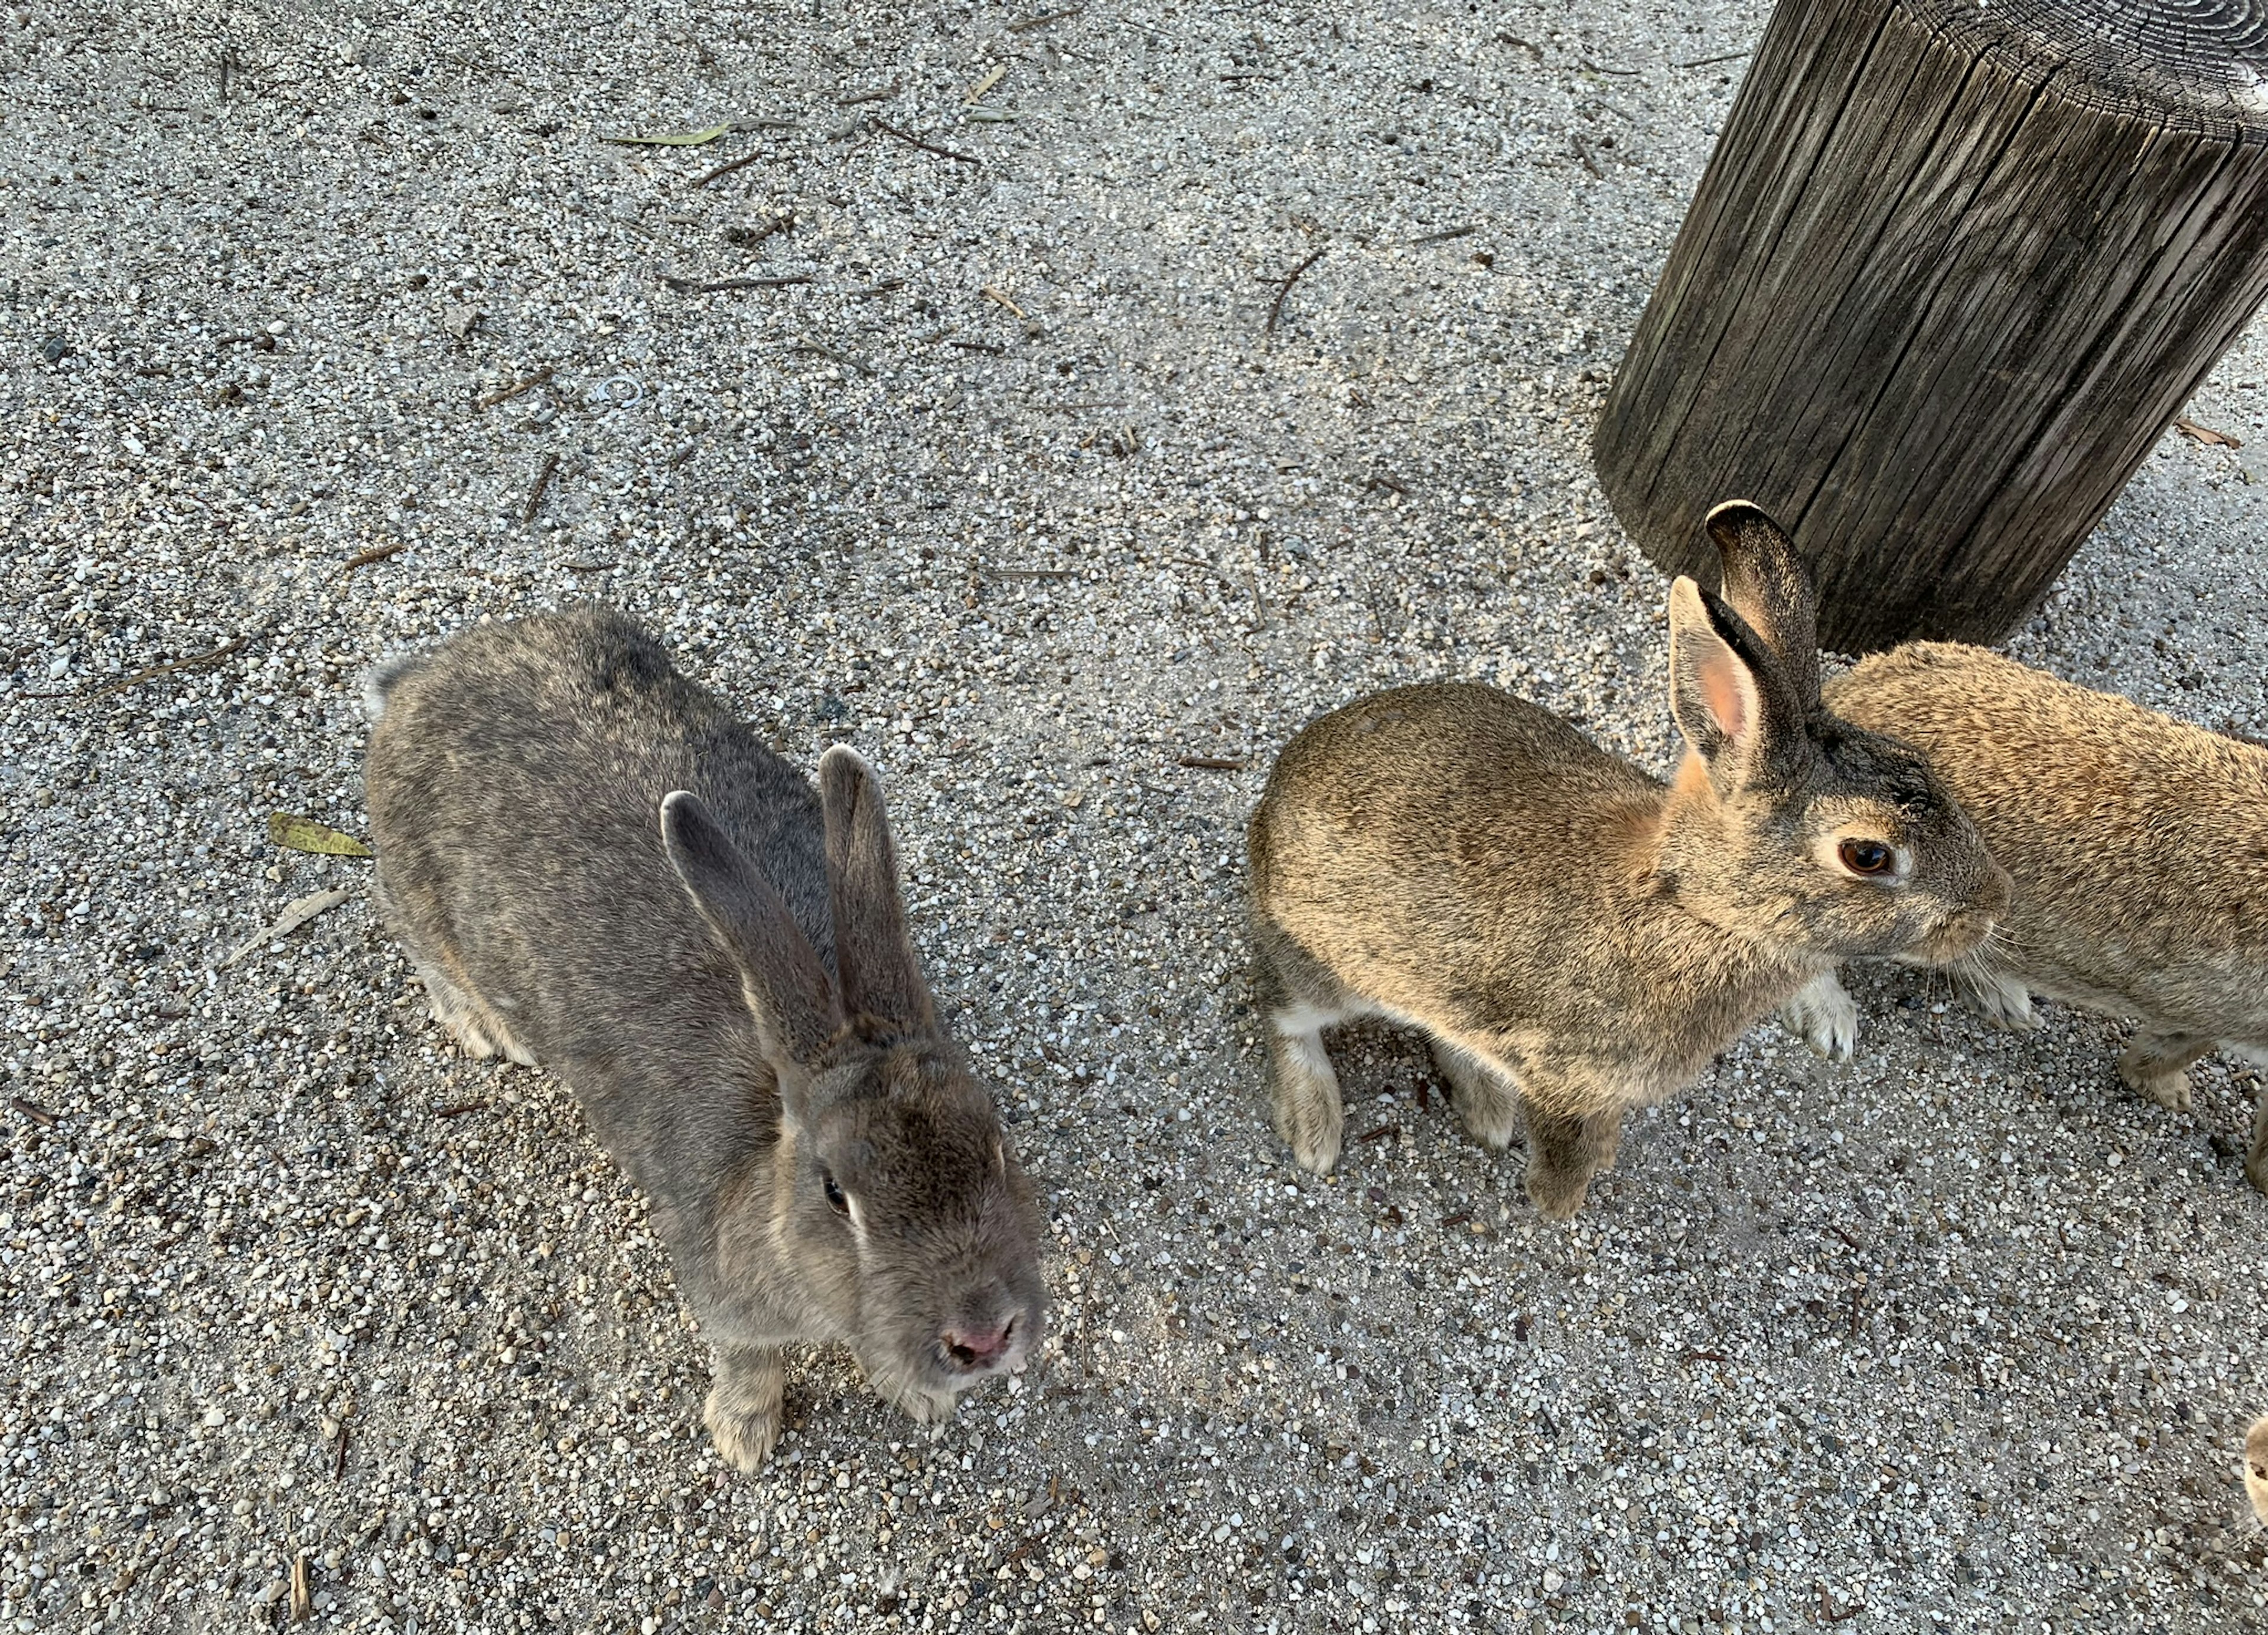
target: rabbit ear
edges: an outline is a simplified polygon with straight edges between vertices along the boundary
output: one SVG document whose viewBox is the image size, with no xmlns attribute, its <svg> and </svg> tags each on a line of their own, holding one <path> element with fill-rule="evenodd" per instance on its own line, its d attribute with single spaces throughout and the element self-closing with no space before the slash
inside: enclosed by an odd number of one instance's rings
<svg viewBox="0 0 2268 1635">
<path fill-rule="evenodd" d="M 1724 600 L 1771 649 L 1790 687 L 1807 711 L 1820 704 L 1820 673 L 1816 637 L 1817 599 L 1812 575 L 1793 541 L 1768 514 L 1749 500 L 1732 500 L 1712 508 L 1704 525 L 1720 557 Z"/>
<path fill-rule="evenodd" d="M 746 997 L 756 1020 L 762 1049 L 780 1079 L 784 1100 L 795 1102 L 792 1086 L 807 1080 L 810 1065 L 843 1026 L 840 998 L 821 959 L 776 889 L 749 864 L 701 799 L 687 791 L 667 794 L 660 806 L 660 826 L 667 856 L 695 906 L 739 966 Z"/>
<path fill-rule="evenodd" d="M 934 1025 L 933 1004 L 906 930 L 895 855 L 877 779 L 870 765 L 849 747 L 837 745 L 824 754 L 819 770 L 837 968 L 845 1007 L 904 1027 L 928 1028 Z"/>
<path fill-rule="evenodd" d="M 1802 715 L 1769 652 L 1734 612 L 1690 578 L 1681 575 L 1673 584 L 1669 599 L 1671 702 L 1674 718 L 1692 748 L 1712 765 L 1754 769 L 1771 749 L 1802 733 Z"/>
</svg>

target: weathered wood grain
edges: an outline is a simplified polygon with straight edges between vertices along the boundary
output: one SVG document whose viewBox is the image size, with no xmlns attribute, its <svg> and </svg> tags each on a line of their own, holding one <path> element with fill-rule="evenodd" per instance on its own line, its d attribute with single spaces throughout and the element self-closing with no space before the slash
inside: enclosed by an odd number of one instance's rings
<svg viewBox="0 0 2268 1635">
<path fill-rule="evenodd" d="M 1828 644 L 1856 652 L 1918 636 L 1994 640 L 2029 614 L 2213 365 L 2268 298 L 2268 0 L 1783 0 L 1773 17 L 1605 406 L 1593 446 L 1602 487 L 1626 529 L 1663 566 L 1697 574 L 1714 563 L 1698 525 L 1711 504 L 1736 495 L 1755 499 L 1791 527 L 1820 574 Z"/>
</svg>

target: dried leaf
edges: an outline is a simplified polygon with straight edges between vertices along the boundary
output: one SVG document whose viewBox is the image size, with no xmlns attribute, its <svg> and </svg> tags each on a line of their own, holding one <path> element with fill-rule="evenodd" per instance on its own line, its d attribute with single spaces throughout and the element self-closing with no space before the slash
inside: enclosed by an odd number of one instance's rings
<svg viewBox="0 0 2268 1635">
<path fill-rule="evenodd" d="M 2205 446 L 2224 446 L 2233 450 L 2243 446 L 2240 439 L 2228 434 L 2201 426 L 2184 418 L 2177 418 L 2174 423 L 2174 430 Z"/>
<path fill-rule="evenodd" d="M 365 843 L 309 819 L 280 812 L 272 814 L 268 823 L 269 837 L 274 843 L 293 851 L 317 854 L 365 858 L 375 855 Z"/>
<path fill-rule="evenodd" d="M 704 145 L 732 131 L 733 128 L 729 122 L 693 132 L 649 135 L 607 135 L 600 137 L 602 142 L 624 145 L 658 145 L 688 147 Z"/>
<path fill-rule="evenodd" d="M 233 950 L 220 961 L 219 968 L 227 968 L 262 946 L 287 936 L 316 917 L 351 898 L 354 894 L 345 890 L 326 890 L 292 901 L 272 924 Z"/>
<path fill-rule="evenodd" d="M 967 94 L 964 106 L 972 106 L 978 102 L 1005 77 L 1006 69 L 1005 65 L 997 65 L 979 79 Z"/>
</svg>

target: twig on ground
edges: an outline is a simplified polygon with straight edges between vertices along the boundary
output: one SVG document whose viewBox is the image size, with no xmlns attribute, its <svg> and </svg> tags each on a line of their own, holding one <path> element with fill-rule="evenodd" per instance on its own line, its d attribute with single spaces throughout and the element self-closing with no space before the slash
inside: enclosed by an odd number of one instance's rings
<svg viewBox="0 0 2268 1635">
<path fill-rule="evenodd" d="M 1039 14 L 1007 26 L 1006 33 L 1019 34 L 1035 31 L 1059 21 L 1066 20 L 1080 15 L 1084 10 L 1084 5 L 1073 5 Z"/>
<path fill-rule="evenodd" d="M 837 106 L 850 107 L 887 99 L 898 94 L 902 86 L 895 82 L 887 86 L 849 95 L 837 97 L 835 100 Z"/>
<path fill-rule="evenodd" d="M 148 667 L 96 689 L 77 692 L 34 693 L 26 696 L 57 698 L 69 696 L 88 702 L 114 694 L 161 676 L 215 664 L 247 646 L 261 632 L 246 635 L 208 652 L 180 660 Z"/>
<path fill-rule="evenodd" d="M 737 277 L 705 282 L 692 280 L 671 275 L 661 275 L 661 281 L 674 291 L 688 294 L 703 294 L 747 290 L 779 288 L 813 284 L 814 280 L 811 275 L 794 275 L 773 276 Z"/>
<path fill-rule="evenodd" d="M 1005 346 L 989 342 L 960 340 L 949 340 L 945 343 L 956 349 L 983 352 L 994 356 L 1004 356 L 1006 350 Z"/>
<path fill-rule="evenodd" d="M 1618 77 L 1639 77 L 1641 70 L 1619 69 L 1604 66 L 1583 58 L 1579 58 L 1579 64 L 1586 70 L 1600 74 Z"/>
<path fill-rule="evenodd" d="M 532 523 L 544 498 L 560 462 L 556 452 L 546 455 L 535 478 L 523 509 L 522 524 Z"/>
<path fill-rule="evenodd" d="M 386 560 L 408 549 L 409 541 L 403 541 L 371 548 L 356 554 L 342 563 L 340 571 L 341 578 L 350 575 L 359 568 Z"/>
<path fill-rule="evenodd" d="M 1528 41 L 1506 33 L 1499 33 L 1496 37 L 1498 41 L 1526 50 L 1540 63 L 1544 60 L 1544 55 L 1539 47 Z"/>
<path fill-rule="evenodd" d="M 1603 180 L 1603 173 L 1580 136 L 1574 136 L 1571 138 L 1574 152 L 1585 168 L 1594 179 Z"/>
<path fill-rule="evenodd" d="M 1328 246 L 1319 247 L 1294 268 L 1282 282 L 1271 303 L 1263 328 L 1263 337 L 1272 336 L 1277 328 L 1285 300 L 1292 289 L 1303 274 L 1323 256 Z"/>
<path fill-rule="evenodd" d="M 876 372 L 873 367 L 858 358 L 821 343 L 804 339 L 791 344 L 790 350 L 818 355 L 851 369 L 872 378 Z"/>
<path fill-rule="evenodd" d="M 1242 759 L 1206 755 L 1183 755 L 1177 757 L 1176 764 L 1182 767 L 1200 770 L 1241 770 L 1246 769 L 1248 762 Z"/>
<path fill-rule="evenodd" d="M 338 1435 L 336 1454 L 334 1468 L 334 1481 L 342 1479 L 347 1462 L 349 1440 L 349 1425 L 342 1420 Z"/>
<path fill-rule="evenodd" d="M 759 150 L 731 161 L 719 165 L 694 180 L 689 185 L 697 189 L 749 166 L 768 156 L 765 151 Z"/>
<path fill-rule="evenodd" d="M 546 365 L 527 376 L 475 400 L 474 407 L 477 410 L 482 410 L 497 406 L 549 381 L 555 374 L 555 367 Z"/>
<path fill-rule="evenodd" d="M 1716 65 L 1743 59 L 1750 55 L 1750 51 L 1743 49 L 1670 64 L 1674 69 L 1687 70 Z"/>
<path fill-rule="evenodd" d="M 475 1100 L 435 1110 L 434 1117 L 443 1120 L 451 1120 L 486 1108 L 490 1103 L 484 1100 Z"/>
<path fill-rule="evenodd" d="M 1007 294 L 994 285 L 980 286 L 979 295 L 1004 309 L 1020 320 L 1026 320 L 1028 314 Z"/>
<path fill-rule="evenodd" d="M 57 1115 L 20 1096 L 11 1096 L 9 1102 L 12 1108 L 44 1128 L 55 1128 L 60 1121 Z"/>
<path fill-rule="evenodd" d="M 938 145 L 880 119 L 870 121 L 873 129 L 914 148 L 958 162 L 980 167 L 983 162 L 978 158 Z"/>
<path fill-rule="evenodd" d="M 1472 236 L 1479 231 L 1477 223 L 1466 225 L 1418 236 L 1409 240 L 1409 244 L 1414 247 L 1453 240 Z"/>
</svg>

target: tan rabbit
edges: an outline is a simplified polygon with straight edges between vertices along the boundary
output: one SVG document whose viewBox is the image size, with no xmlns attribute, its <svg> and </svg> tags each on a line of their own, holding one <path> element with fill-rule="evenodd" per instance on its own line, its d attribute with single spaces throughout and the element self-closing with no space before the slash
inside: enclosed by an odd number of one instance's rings
<svg viewBox="0 0 2268 1635">
<path fill-rule="evenodd" d="M 1721 600 L 1681 577 L 1669 593 L 1670 707 L 1690 749 L 1670 786 L 1605 752 L 1549 711 L 1481 685 L 1409 687 L 1362 700 L 1308 725 L 1281 755 L 1248 831 L 1256 995 L 1263 1017 L 1276 1124 L 1303 1167 L 1328 1172 L 1340 1154 L 1344 1109 L 1321 1031 L 1341 1020 L 1381 1015 L 1424 1030 L 1466 1125 L 1484 1145 L 1502 1147 L 1525 1122 L 1529 1196 L 1554 1219 L 1576 1212 L 1593 1173 L 1612 1162 L 1624 1113 L 1685 1086 L 1742 1030 L 1848 954 L 1952 958 L 1987 934 L 2007 888 L 1968 821 L 1911 749 L 1819 711 L 1810 586 L 1800 559 L 1755 508 L 1735 504 L 1711 513 L 1712 532 L 1748 541 L 1749 571 Z"/>
<path fill-rule="evenodd" d="M 1830 707 L 1862 726 L 1896 733 L 1924 752 L 2015 882 L 2012 907 L 1993 936 L 1955 967 L 1954 983 L 1970 1005 L 2006 1027 L 2031 1028 L 2034 993 L 2139 1024 L 2117 1067 L 2125 1083 L 2172 1109 L 2190 1106 L 2186 1067 L 2219 1048 L 2268 1064 L 2268 750 L 2147 711 L 2123 697 L 2076 686 L 1977 647 L 1918 642 L 1866 659 L 1825 689 Z M 2268 1094 L 2262 1095 L 2245 1168 L 2253 1184 L 2268 1192 Z M 1792 1019 L 1816 1044 L 1822 1042 L 1815 1017 Z"/>
<path fill-rule="evenodd" d="M 2243 1473 L 2247 1492 L 2257 1518 L 2264 1527 L 2268 1527 L 2268 1416 L 2254 1420 L 2248 1433 L 2244 1453 Z"/>
</svg>

